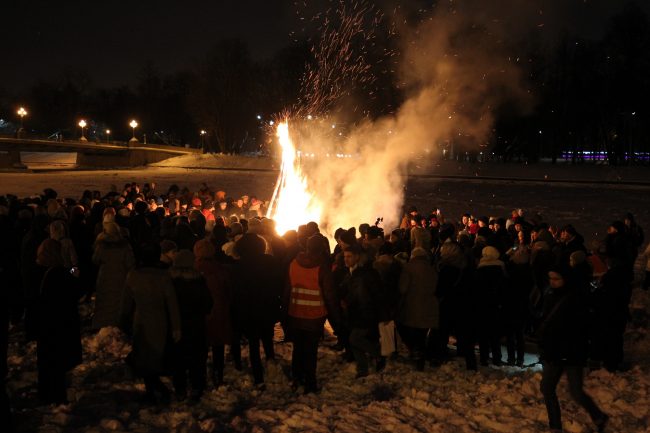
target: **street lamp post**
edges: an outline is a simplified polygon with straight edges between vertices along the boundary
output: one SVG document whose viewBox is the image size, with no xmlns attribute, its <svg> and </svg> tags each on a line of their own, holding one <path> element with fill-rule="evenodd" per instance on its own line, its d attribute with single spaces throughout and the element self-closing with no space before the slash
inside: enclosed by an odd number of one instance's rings
<svg viewBox="0 0 650 433">
<path fill-rule="evenodd" d="M 202 130 L 200 132 L 200 139 L 201 149 L 204 150 L 204 138 L 208 131 Z"/>
<path fill-rule="evenodd" d="M 84 129 L 87 125 L 86 121 L 82 119 L 82 120 L 79 121 L 78 125 L 80 126 L 81 130 L 81 136 L 80 141 L 84 142 L 88 140 L 86 138 L 84 135 Z"/>
<path fill-rule="evenodd" d="M 24 133 L 24 126 L 23 128 L 24 117 L 28 114 L 24 107 L 20 107 L 17 111 L 17 114 L 20 118 L 20 127 L 17 133 L 18 138 L 22 137 Z"/>
<path fill-rule="evenodd" d="M 111 131 L 110 129 L 106 129 L 105 131 L 107 139 L 107 143 L 110 143 L 110 137 Z"/>
<path fill-rule="evenodd" d="M 136 142 L 138 141 L 136 137 L 135 136 L 135 129 L 138 125 L 138 123 L 136 120 L 132 120 L 129 124 L 133 131 L 133 135 L 131 140 L 129 141 Z"/>
</svg>

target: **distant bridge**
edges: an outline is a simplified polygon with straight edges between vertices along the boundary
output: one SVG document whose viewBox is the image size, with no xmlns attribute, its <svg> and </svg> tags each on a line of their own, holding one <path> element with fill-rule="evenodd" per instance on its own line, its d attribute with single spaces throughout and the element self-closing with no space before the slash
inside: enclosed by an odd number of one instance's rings
<svg viewBox="0 0 650 433">
<path fill-rule="evenodd" d="M 6 152 L 0 154 L 0 168 L 12 168 L 17 169 L 26 168 L 21 159 L 21 152 L 54 152 L 77 153 L 77 167 L 86 168 L 136 167 L 158 162 L 175 156 L 191 154 L 199 154 L 203 153 L 202 149 L 189 148 L 163 145 L 144 144 L 136 141 L 125 143 L 116 142 L 110 143 L 102 143 L 86 141 L 61 141 L 38 139 L 14 138 L 6 138 L 0 137 L 0 152 Z"/>
</svg>

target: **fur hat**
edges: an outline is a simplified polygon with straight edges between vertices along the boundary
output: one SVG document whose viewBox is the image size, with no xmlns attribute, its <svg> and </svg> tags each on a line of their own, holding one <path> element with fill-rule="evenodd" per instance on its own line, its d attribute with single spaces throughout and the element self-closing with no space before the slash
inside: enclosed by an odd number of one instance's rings
<svg viewBox="0 0 650 433">
<path fill-rule="evenodd" d="M 119 226 L 119 225 L 114 222 L 106 222 L 104 223 L 103 224 L 103 230 L 106 235 L 112 237 L 117 237 L 121 238 L 121 230 Z"/>
<path fill-rule="evenodd" d="M 499 251 L 495 248 L 491 246 L 487 246 L 483 248 L 482 253 L 481 259 L 488 260 L 498 260 L 500 256 L 500 255 Z"/>
<path fill-rule="evenodd" d="M 421 257 L 425 257 L 428 255 L 426 250 L 424 248 L 420 247 L 415 247 L 411 252 L 411 258 Z"/>
<path fill-rule="evenodd" d="M 585 252 L 581 250 L 578 250 L 571 253 L 570 258 L 570 263 L 577 265 L 584 263 L 586 260 L 586 256 Z"/>
</svg>

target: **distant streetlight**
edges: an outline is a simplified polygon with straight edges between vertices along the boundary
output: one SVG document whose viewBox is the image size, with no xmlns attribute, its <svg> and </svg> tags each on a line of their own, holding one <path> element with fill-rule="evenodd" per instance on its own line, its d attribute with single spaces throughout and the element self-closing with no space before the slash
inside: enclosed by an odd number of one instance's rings
<svg viewBox="0 0 650 433">
<path fill-rule="evenodd" d="M 129 124 L 133 131 L 133 135 L 131 140 L 129 141 L 137 141 L 136 137 L 135 136 L 135 129 L 138 125 L 138 123 L 136 120 L 132 120 Z"/>
<path fill-rule="evenodd" d="M 20 107 L 17 111 L 17 114 L 20 118 L 20 128 L 18 131 L 18 137 L 21 137 L 24 132 L 23 124 L 23 120 L 26 115 L 28 114 L 24 107 Z"/>
<path fill-rule="evenodd" d="M 107 143 L 110 143 L 110 137 L 111 131 L 110 129 L 106 129 L 105 132 L 107 139 Z"/>
<path fill-rule="evenodd" d="M 314 117 L 310 114 L 311 115 L 307 115 L 307 119 L 310 120 L 314 119 L 312 118 Z"/>
<path fill-rule="evenodd" d="M 84 129 L 87 125 L 86 121 L 82 119 L 82 120 L 79 121 L 78 125 L 80 126 L 81 130 L 81 136 L 80 141 L 87 141 L 87 140 L 84 135 Z"/>
<path fill-rule="evenodd" d="M 204 147 L 204 138 L 208 131 L 202 130 L 200 132 L 200 137 L 201 149 L 205 148 Z"/>
</svg>

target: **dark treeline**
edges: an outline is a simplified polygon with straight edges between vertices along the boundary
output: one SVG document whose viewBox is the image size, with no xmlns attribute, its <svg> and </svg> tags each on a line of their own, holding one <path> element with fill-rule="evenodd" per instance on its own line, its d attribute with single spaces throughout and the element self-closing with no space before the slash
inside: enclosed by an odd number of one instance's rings
<svg viewBox="0 0 650 433">
<path fill-rule="evenodd" d="M 126 140 L 131 137 L 130 119 L 135 118 L 140 124 L 136 132 L 139 138 L 146 134 L 148 142 L 200 146 L 211 152 L 267 151 L 268 131 L 265 127 L 270 119 L 300 101 L 302 78 L 307 64 L 314 61 L 310 51 L 311 42 L 295 43 L 263 61 L 253 60 L 244 41 L 232 39 L 217 42 L 201 61 L 173 74 L 162 74 L 152 62 L 144 64 L 134 87 L 99 88 L 94 85 L 88 73 L 72 70 L 50 80 L 39 82 L 20 94 L 0 87 L 0 117 L 8 120 L 1 132 L 7 133 L 18 124 L 14 109 L 21 103 L 30 109 L 24 125 L 30 134 L 43 137 L 59 133 L 66 139 L 79 136 L 78 120 L 83 117 L 88 122 L 87 137 L 99 141 L 107 140 L 105 129 L 111 129 L 110 140 Z M 650 22 L 644 10 L 632 2 L 613 18 L 599 40 L 586 39 L 566 33 L 552 42 L 545 41 L 535 30 L 515 43 L 513 55 L 522 70 L 535 102 L 532 111 L 523 112 L 514 104 L 504 103 L 495 108 L 495 129 L 488 142 L 497 156 L 506 160 L 568 157 L 577 163 L 591 158 L 583 152 L 603 152 L 610 164 L 646 162 L 650 155 L 650 111 L 647 107 L 650 94 Z M 355 108 L 345 110 L 352 125 L 363 117 L 377 117 L 393 112 L 403 102 L 404 94 L 399 87 L 399 72 L 390 70 L 374 59 L 376 79 L 372 97 L 359 97 L 359 91 L 352 88 L 350 100 L 340 101 Z M 201 138 L 199 130 L 206 130 Z"/>
</svg>

